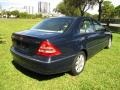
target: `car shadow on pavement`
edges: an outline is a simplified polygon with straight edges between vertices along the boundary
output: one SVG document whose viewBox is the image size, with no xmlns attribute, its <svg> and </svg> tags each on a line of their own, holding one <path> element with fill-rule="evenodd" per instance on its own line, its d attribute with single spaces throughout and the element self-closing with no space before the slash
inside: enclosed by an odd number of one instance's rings
<svg viewBox="0 0 120 90">
<path fill-rule="evenodd" d="M 48 75 L 44 75 L 33 72 L 22 67 L 13 61 L 12 62 L 12 63 L 15 67 L 16 69 L 23 73 L 23 74 L 28 76 L 32 78 L 40 81 L 49 80 L 55 78 L 60 77 L 66 74 L 64 73 L 58 74 Z"/>
</svg>

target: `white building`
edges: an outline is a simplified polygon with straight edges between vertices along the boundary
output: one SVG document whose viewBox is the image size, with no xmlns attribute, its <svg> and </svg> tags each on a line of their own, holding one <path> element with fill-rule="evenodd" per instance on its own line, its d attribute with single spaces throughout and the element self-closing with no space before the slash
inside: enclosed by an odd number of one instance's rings
<svg viewBox="0 0 120 90">
<path fill-rule="evenodd" d="M 32 6 L 24 6 L 25 12 L 27 12 L 29 14 L 34 14 L 34 7 Z"/>
<path fill-rule="evenodd" d="M 42 1 L 38 2 L 38 13 L 50 13 L 50 3 L 48 2 L 40 2 Z"/>
</svg>

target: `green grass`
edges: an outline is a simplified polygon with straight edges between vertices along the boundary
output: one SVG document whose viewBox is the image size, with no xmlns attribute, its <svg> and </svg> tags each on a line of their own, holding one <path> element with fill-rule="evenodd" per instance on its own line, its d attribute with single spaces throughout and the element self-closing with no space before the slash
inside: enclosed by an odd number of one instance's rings
<svg viewBox="0 0 120 90">
<path fill-rule="evenodd" d="M 0 90 L 82 90 L 94 90 L 92 89 L 99 90 L 120 90 L 120 34 L 113 34 L 113 45 L 111 49 L 105 49 L 100 52 L 89 60 L 88 61 L 86 64 L 84 71 L 78 76 L 72 76 L 67 73 L 61 75 L 44 76 L 32 73 L 27 71 L 22 72 L 16 69 L 12 63 L 12 57 L 10 53 L 11 39 L 11 34 L 14 32 L 23 30 L 29 28 L 40 20 L 39 19 L 35 20 L 25 19 L 18 19 L 4 20 L 0 19 L 0 35 L 4 36 L 4 38 L 6 41 L 6 43 L 4 43 L 0 44 Z"/>
</svg>

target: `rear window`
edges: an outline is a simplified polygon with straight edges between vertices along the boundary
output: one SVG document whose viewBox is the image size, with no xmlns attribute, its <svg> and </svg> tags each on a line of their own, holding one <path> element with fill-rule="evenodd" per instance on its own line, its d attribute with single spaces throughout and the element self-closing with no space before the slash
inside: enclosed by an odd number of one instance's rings
<svg viewBox="0 0 120 90">
<path fill-rule="evenodd" d="M 73 19 L 71 18 L 50 18 L 52 19 L 47 19 L 40 23 L 34 26 L 32 29 L 41 31 L 50 32 L 63 32 L 67 30 L 71 25 L 73 21 Z"/>
</svg>

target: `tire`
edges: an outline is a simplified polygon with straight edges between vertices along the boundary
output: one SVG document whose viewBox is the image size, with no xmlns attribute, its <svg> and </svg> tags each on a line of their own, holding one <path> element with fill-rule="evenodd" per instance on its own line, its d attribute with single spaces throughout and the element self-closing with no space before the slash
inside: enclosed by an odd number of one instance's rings
<svg viewBox="0 0 120 90">
<path fill-rule="evenodd" d="M 86 57 L 85 53 L 82 51 L 75 57 L 75 58 L 72 65 L 72 70 L 71 68 L 70 74 L 74 76 L 79 75 L 83 70 L 85 65 Z"/>
<path fill-rule="evenodd" d="M 112 44 L 112 39 L 110 37 L 108 40 L 108 45 L 106 47 L 107 49 L 111 48 Z"/>
</svg>

